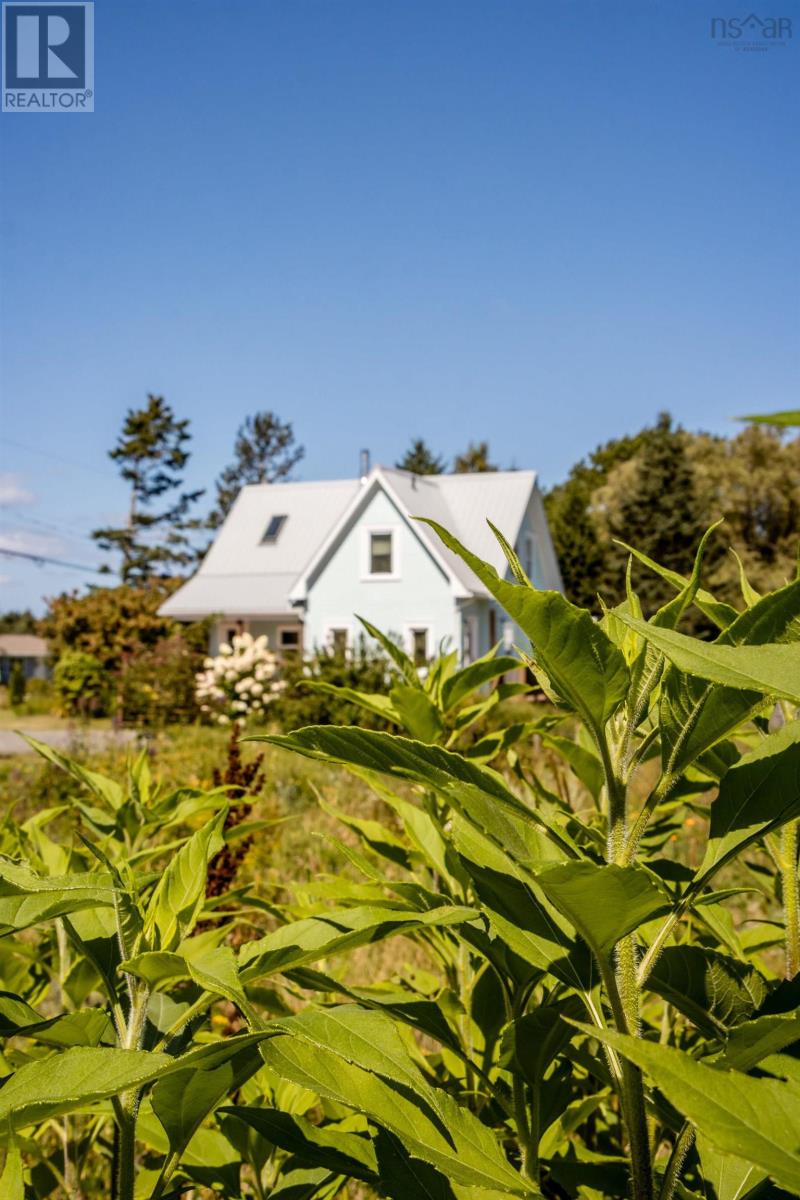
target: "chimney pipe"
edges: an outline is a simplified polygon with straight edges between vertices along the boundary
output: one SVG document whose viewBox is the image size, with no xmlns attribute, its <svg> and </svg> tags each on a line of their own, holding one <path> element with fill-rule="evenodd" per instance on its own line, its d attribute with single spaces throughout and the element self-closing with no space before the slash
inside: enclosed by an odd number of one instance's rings
<svg viewBox="0 0 800 1200">
<path fill-rule="evenodd" d="M 370 453 L 369 449 L 362 449 L 360 452 L 360 475 L 362 482 L 366 480 L 370 472 Z"/>
</svg>

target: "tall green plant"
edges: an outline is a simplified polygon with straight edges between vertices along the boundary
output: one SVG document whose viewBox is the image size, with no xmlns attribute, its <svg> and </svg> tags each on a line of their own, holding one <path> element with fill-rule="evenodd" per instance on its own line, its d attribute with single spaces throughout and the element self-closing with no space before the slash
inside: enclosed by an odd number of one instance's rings
<svg viewBox="0 0 800 1200">
<path fill-rule="evenodd" d="M 67 811 L 41 813 L 21 827 L 5 823 L 0 862 L 0 1007 L 7 1077 L 0 1089 L 0 1138 L 8 1149 L 2 1182 L 11 1197 L 69 1194 L 95 1170 L 99 1197 L 114 1159 L 117 1197 L 162 1198 L 205 1187 L 228 1199 L 333 1200 L 350 1180 L 364 1194 L 404 1200 L 491 1200 L 518 1198 L 771 1198 L 800 1194 L 797 951 L 797 822 L 800 817 L 800 581 L 758 598 L 743 576 L 741 606 L 723 603 L 701 586 L 703 545 L 690 578 L 649 563 L 672 587 L 673 598 L 646 620 L 634 591 L 598 623 L 558 594 L 532 589 L 510 548 L 507 580 L 438 529 L 531 641 L 525 655 L 551 705 L 508 717 L 504 699 L 526 687 L 502 681 L 518 660 L 492 653 L 465 668 L 447 655 L 420 671 L 391 640 L 364 623 L 394 664 L 385 691 L 337 687 L 337 698 L 383 718 L 401 733 L 328 725 L 258 739 L 357 774 L 385 804 L 385 820 L 368 819 L 333 805 L 328 771 L 319 803 L 342 824 L 342 870 L 332 877 L 287 879 L 285 903 L 239 881 L 226 895 L 206 897 L 207 863 L 220 849 L 228 797 L 223 791 L 161 793 L 141 758 L 121 785 L 40 746 L 81 788 Z M 688 637 L 678 626 L 691 604 L 719 629 L 713 642 Z M 380 978 L 372 946 L 398 938 L 391 977 Z M 71 822 L 73 840 L 47 835 L 56 819 Z M 246 821 L 227 836 L 251 837 L 259 828 Z"/>
<path fill-rule="evenodd" d="M 718 603 L 700 587 L 704 541 L 689 579 L 661 569 L 675 595 L 646 622 L 634 592 L 599 623 L 556 593 L 532 589 L 509 550 L 511 583 L 435 525 L 446 548 L 463 559 L 531 641 L 528 661 L 554 706 L 554 714 L 525 728 L 557 753 L 581 786 L 579 795 L 550 786 L 537 760 L 521 752 L 518 737 L 506 770 L 498 771 L 506 730 L 495 737 L 492 754 L 455 753 L 444 696 L 459 691 L 456 681 L 417 680 L 406 658 L 396 657 L 405 712 L 389 697 L 350 696 L 357 703 L 391 713 L 410 737 L 346 727 L 316 727 L 266 739 L 312 758 L 343 765 L 369 781 L 402 821 L 401 838 L 373 824 L 346 819 L 362 840 L 364 857 L 355 858 L 374 894 L 424 888 L 441 904 L 459 904 L 478 912 L 429 948 L 439 962 L 438 986 L 406 979 L 400 987 L 351 988 L 331 977 L 304 973 L 305 986 L 346 995 L 365 1011 L 382 1012 L 386 1029 L 412 1028 L 439 1044 L 421 1069 L 485 1127 L 518 1177 L 513 1185 L 498 1173 L 493 1185 L 505 1194 L 670 1197 L 701 1192 L 718 1156 L 736 1152 L 742 1182 L 772 1180 L 792 1193 L 800 1186 L 796 1126 L 800 1113 L 795 1060 L 784 1053 L 797 1039 L 797 819 L 800 814 L 800 725 L 792 717 L 800 696 L 800 582 L 758 599 L 743 579 L 743 610 Z M 740 902 L 754 876 L 783 902 L 784 982 L 775 970 L 776 923 L 737 929 L 726 902 Z M 330 1092 L 337 1047 L 320 1042 L 313 1063 L 288 1052 L 280 1067 L 288 1077 Z M 463 1160 L 456 1175 L 394 1128 L 407 1150 L 445 1174 L 450 1188 L 491 1186 Z M 702 642 L 675 629 L 692 604 L 719 626 L 716 641 Z M 700 863 L 676 856 L 674 840 L 685 822 L 707 829 Z M 349 1104 L 380 1124 L 388 1119 L 361 1090 Z M 776 696 L 788 703 L 788 724 L 769 731 Z M 750 1088 L 765 1099 L 755 1115 L 746 1098 Z M 776 876 L 760 851 L 767 849 L 780 867 Z M 332 890 L 344 900 L 353 890 L 341 883 Z"/>
</svg>

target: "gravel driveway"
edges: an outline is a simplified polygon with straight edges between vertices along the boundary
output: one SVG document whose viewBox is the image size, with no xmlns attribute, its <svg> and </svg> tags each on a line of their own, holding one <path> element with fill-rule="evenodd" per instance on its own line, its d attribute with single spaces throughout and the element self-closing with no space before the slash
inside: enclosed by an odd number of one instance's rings
<svg viewBox="0 0 800 1200">
<path fill-rule="evenodd" d="M 68 752 L 72 749 L 87 749 L 92 752 L 112 747 L 123 746 L 135 740 L 137 734 L 132 730 L 120 730 L 100 729 L 76 730 L 64 729 L 42 730 L 31 730 L 31 736 L 59 750 Z M 0 756 L 35 753 L 16 732 L 9 730 L 0 730 Z"/>
</svg>

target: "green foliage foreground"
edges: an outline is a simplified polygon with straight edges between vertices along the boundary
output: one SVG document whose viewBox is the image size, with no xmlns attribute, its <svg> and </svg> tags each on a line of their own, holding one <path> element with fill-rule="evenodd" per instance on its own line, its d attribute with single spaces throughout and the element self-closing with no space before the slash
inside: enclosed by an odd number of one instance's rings
<svg viewBox="0 0 800 1200">
<path fill-rule="evenodd" d="M 741 610 L 701 588 L 702 546 L 690 579 L 663 570 L 674 597 L 647 621 L 633 592 L 598 623 L 558 594 L 531 589 L 511 552 L 512 584 L 436 528 L 531 639 L 530 664 L 555 709 L 469 740 L 469 731 L 521 685 L 498 683 L 515 661 L 490 656 L 459 671 L 452 655 L 421 672 L 377 630 L 396 672 L 387 695 L 339 688 L 339 696 L 402 729 L 402 735 L 350 725 L 312 727 L 259 739 L 348 770 L 373 787 L 389 813 L 386 823 L 340 814 L 350 872 L 300 885 L 284 907 L 244 887 L 207 899 L 206 872 L 227 838 L 253 835 L 247 822 L 225 832 L 226 791 L 157 790 L 142 757 L 123 786 L 38 747 L 71 774 L 80 793 L 71 804 L 4 827 L 0 876 L 0 1000 L 6 1078 L 0 1090 L 0 1134 L 7 1152 L 0 1193 L 5 1198 L 112 1194 L 121 1200 L 199 1195 L 307 1200 L 343 1194 L 413 1200 L 497 1200 L 501 1197 L 772 1198 L 800 1195 L 800 924 L 797 855 L 800 784 L 800 581 L 759 598 L 745 585 Z M 342 969 L 353 950 L 399 935 L 423 949 L 431 969 L 407 969 L 395 980 L 356 986 Z M 676 628 L 691 605 L 717 628 L 715 641 L 698 641 Z M 535 738 L 558 765 L 552 788 L 526 751 Z M 703 830 L 701 855 L 680 854 L 683 822 Z M 78 833 L 69 848 L 47 835 L 51 823 L 68 817 Z M 743 905 L 748 920 L 734 925 L 730 904 Z"/>
</svg>

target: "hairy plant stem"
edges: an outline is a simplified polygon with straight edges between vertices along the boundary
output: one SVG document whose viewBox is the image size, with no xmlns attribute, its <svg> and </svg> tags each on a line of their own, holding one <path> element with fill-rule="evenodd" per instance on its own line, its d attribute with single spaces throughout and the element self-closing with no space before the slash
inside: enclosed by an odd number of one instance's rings
<svg viewBox="0 0 800 1200">
<path fill-rule="evenodd" d="M 659 1193 L 658 1200 L 673 1200 L 686 1157 L 693 1144 L 695 1136 L 695 1128 L 690 1122 L 685 1122 L 680 1131 L 672 1149 L 662 1181 Z"/>
<path fill-rule="evenodd" d="M 117 1158 L 117 1200 L 134 1200 L 136 1169 L 135 1144 L 136 1124 L 142 1089 L 134 1088 L 120 1095 L 115 1106 L 119 1136 L 119 1146 Z M 130 976 L 131 984 L 131 1003 L 125 1035 L 125 1049 L 140 1049 L 143 1041 L 149 997 L 149 988 Z"/>
<path fill-rule="evenodd" d="M 653 1200 L 653 1178 L 643 1079 L 640 1069 L 623 1057 L 621 1064 L 621 1093 L 623 1117 L 627 1131 L 633 1200 Z M 609 999 L 615 1026 L 620 1033 L 637 1036 L 639 1027 L 639 996 L 636 972 L 635 946 L 632 937 L 627 937 L 618 945 L 616 972 L 608 961 L 599 960 L 604 986 Z M 609 863 L 620 863 L 624 860 L 627 838 L 627 789 L 614 765 L 606 738 L 599 738 L 599 747 L 603 764 L 608 802 L 608 833 L 607 858 Z"/>
<path fill-rule="evenodd" d="M 632 1200 L 653 1200 L 654 1196 L 649 1133 L 647 1123 L 643 1078 L 640 1069 L 623 1057 L 621 1064 L 622 1108 L 628 1139 L 628 1147 L 631 1172 Z M 609 998 L 616 1029 L 623 1034 L 636 1035 L 636 1027 L 629 1027 L 627 1011 L 614 972 L 609 962 L 599 962 L 605 988 Z M 625 987 L 630 986 L 627 980 Z"/>
<path fill-rule="evenodd" d="M 785 972 L 787 979 L 792 979 L 800 970 L 800 875 L 798 871 L 798 844 L 800 837 L 800 821 L 795 820 L 787 824 L 781 832 L 781 879 L 785 925 Z"/>
</svg>

